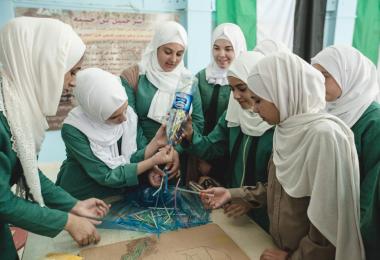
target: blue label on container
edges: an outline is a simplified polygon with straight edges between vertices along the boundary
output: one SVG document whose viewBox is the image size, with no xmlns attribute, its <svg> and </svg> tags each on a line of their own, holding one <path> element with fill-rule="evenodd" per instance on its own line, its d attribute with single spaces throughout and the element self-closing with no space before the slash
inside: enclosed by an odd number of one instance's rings
<svg viewBox="0 0 380 260">
<path fill-rule="evenodd" d="M 190 109 L 192 102 L 193 97 L 192 95 L 181 92 L 177 92 L 175 96 L 174 102 L 172 107 L 176 109 L 180 109 L 185 111 L 187 114 L 190 110 Z"/>
</svg>

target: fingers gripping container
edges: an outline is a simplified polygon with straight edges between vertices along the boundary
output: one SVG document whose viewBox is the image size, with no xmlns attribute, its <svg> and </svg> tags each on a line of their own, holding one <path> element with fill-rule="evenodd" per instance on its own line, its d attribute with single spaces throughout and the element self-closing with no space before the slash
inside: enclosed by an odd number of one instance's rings
<svg viewBox="0 0 380 260">
<path fill-rule="evenodd" d="M 182 124 L 186 121 L 188 117 L 191 112 L 191 108 L 193 99 L 194 87 L 196 84 L 197 79 L 189 72 L 183 72 L 181 76 L 177 86 L 175 96 L 173 101 L 172 106 L 169 112 L 169 116 L 167 121 L 166 132 L 169 144 L 173 145 L 180 139 L 182 132 Z"/>
</svg>

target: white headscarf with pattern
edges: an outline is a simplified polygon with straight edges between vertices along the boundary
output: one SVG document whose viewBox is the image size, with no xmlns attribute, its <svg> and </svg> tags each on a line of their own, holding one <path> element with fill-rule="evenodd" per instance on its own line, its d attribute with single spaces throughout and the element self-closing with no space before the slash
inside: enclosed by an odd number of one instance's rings
<svg viewBox="0 0 380 260">
<path fill-rule="evenodd" d="M 43 140 L 45 131 L 48 127 L 46 116 L 52 116 L 56 114 L 61 95 L 63 90 L 64 76 L 81 58 L 85 51 L 85 45 L 79 37 L 70 26 L 55 19 L 45 18 L 19 17 L 12 20 L 4 26 L 0 33 L 0 59 L 3 82 L 0 97 L 0 109 L 6 115 L 12 134 L 13 148 L 16 152 L 22 166 L 27 185 L 30 189 L 30 193 L 35 201 L 44 207 L 44 201 L 42 196 L 37 163 L 37 155 Z"/>
</svg>

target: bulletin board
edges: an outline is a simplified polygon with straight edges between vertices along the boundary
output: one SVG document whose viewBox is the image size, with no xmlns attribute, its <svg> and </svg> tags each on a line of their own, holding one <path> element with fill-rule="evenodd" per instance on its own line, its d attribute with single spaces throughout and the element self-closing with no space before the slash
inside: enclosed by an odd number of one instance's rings
<svg viewBox="0 0 380 260">
<path fill-rule="evenodd" d="M 72 26 L 74 30 L 78 33 L 87 46 L 83 68 L 90 67 L 98 67 L 115 74 L 118 75 L 126 68 L 138 62 L 143 51 L 153 36 L 155 27 L 161 22 L 170 20 L 179 21 L 179 13 L 136 13 L 93 11 L 79 11 L 55 9 L 37 8 L 28 8 L 16 7 L 15 12 L 16 16 L 22 16 L 45 17 L 56 18 Z M 61 128 L 64 119 L 75 104 L 72 93 L 63 93 L 58 110 L 57 115 L 53 117 L 48 117 L 49 130 L 56 130 Z"/>
</svg>

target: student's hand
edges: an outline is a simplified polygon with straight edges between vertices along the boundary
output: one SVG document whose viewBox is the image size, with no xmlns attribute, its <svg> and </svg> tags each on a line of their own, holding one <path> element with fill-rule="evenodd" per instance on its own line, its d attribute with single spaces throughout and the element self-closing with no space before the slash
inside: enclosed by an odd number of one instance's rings
<svg viewBox="0 0 380 260">
<path fill-rule="evenodd" d="M 95 244 L 99 242 L 100 241 L 100 237 L 94 225 L 102 223 L 100 221 L 90 220 L 86 218 L 82 217 L 69 213 L 68 215 L 68 219 L 64 229 L 69 232 L 69 233 L 74 240 L 81 246 L 85 246 L 93 243 Z"/>
<path fill-rule="evenodd" d="M 288 257 L 288 252 L 282 250 L 276 249 L 266 249 L 262 254 L 260 257 L 260 260 L 286 260 Z"/>
<path fill-rule="evenodd" d="M 174 150 L 172 146 L 167 145 L 159 150 L 156 154 L 153 155 L 153 161 L 155 165 L 159 165 L 164 164 L 171 163 L 173 162 Z"/>
<path fill-rule="evenodd" d="M 104 217 L 108 213 L 110 206 L 101 200 L 95 198 L 91 198 L 89 199 L 77 202 L 77 203 L 72 209 L 70 212 L 76 215 L 89 218 L 96 219 L 100 219 Z"/>
<path fill-rule="evenodd" d="M 231 200 L 231 195 L 228 189 L 221 187 L 215 187 L 213 188 L 201 191 L 201 199 L 203 203 L 206 208 L 214 209 L 219 208 Z"/>
<path fill-rule="evenodd" d="M 166 125 L 164 124 L 162 124 L 160 128 L 157 131 L 153 139 L 151 140 L 155 143 L 155 147 L 156 145 L 157 149 L 159 149 L 167 145 L 168 143 L 168 141 L 166 133 Z"/>
<path fill-rule="evenodd" d="M 227 204 L 223 207 L 224 211 L 224 215 L 225 214 L 229 217 L 238 217 L 242 216 L 247 213 L 248 213 L 251 208 L 252 210 L 252 206 L 247 202 L 243 200 L 238 200 L 231 203 Z"/>
<path fill-rule="evenodd" d="M 206 176 L 210 174 L 212 167 L 212 165 L 206 161 L 201 159 L 200 159 L 198 160 L 197 161 L 197 170 L 202 174 L 200 175 Z"/>
<path fill-rule="evenodd" d="M 162 178 L 163 177 L 165 173 L 160 169 L 156 166 L 152 168 L 148 174 L 148 179 L 151 186 L 156 187 L 156 188 L 160 186 Z"/>
<path fill-rule="evenodd" d="M 189 115 L 186 121 L 182 123 L 181 128 L 181 133 L 180 137 L 177 141 L 176 143 L 178 144 L 182 142 L 183 140 L 187 140 L 190 144 L 192 142 L 193 132 L 192 121 L 192 117 Z"/>
<path fill-rule="evenodd" d="M 180 170 L 179 172 L 180 166 L 180 161 L 178 152 L 174 149 L 173 157 L 173 161 L 165 166 L 165 170 L 169 173 L 169 175 L 168 179 L 176 178 L 180 177 Z"/>
</svg>

